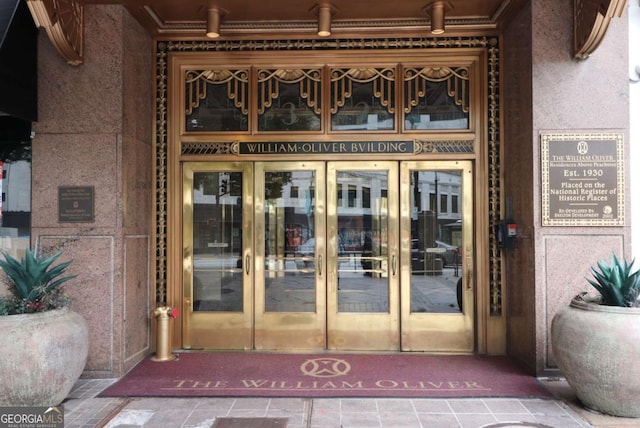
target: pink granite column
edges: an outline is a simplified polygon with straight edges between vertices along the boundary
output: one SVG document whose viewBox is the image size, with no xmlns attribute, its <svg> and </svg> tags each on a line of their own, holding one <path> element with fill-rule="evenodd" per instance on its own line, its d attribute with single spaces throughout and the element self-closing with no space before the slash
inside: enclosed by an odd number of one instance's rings
<svg viewBox="0 0 640 428">
<path fill-rule="evenodd" d="M 504 31 L 503 76 L 504 92 L 502 108 L 504 112 L 503 162 L 504 168 L 504 197 L 512 203 L 514 220 L 518 223 L 517 249 L 505 251 L 506 274 L 504 291 L 508 309 L 508 353 L 524 362 L 534 374 L 553 374 L 556 370 L 551 348 L 549 330 L 552 317 L 561 306 L 568 304 L 572 296 L 590 288 L 585 279 L 589 274 L 589 268 L 601 258 L 608 259 L 612 251 L 619 255 L 630 255 L 630 222 L 623 227 L 542 227 L 540 137 L 542 133 L 625 133 L 625 155 L 628 163 L 629 144 L 628 49 L 627 16 L 613 19 L 606 35 L 598 49 L 586 60 L 573 59 L 573 3 L 548 0 L 538 0 L 527 4 Z M 629 219 L 629 183 L 626 179 L 625 217 Z"/>
<path fill-rule="evenodd" d="M 73 258 L 72 272 L 79 275 L 66 289 L 73 299 L 72 308 L 84 316 L 90 327 L 90 349 L 84 377 L 119 377 L 149 352 L 150 273 L 152 165 L 151 127 L 153 106 L 151 81 L 152 71 L 152 40 L 122 6 L 86 6 L 85 11 L 84 63 L 76 67 L 65 64 L 42 30 L 39 41 L 38 76 L 39 119 L 34 125 L 32 176 L 32 240 L 38 240 L 41 246 L 61 247 L 66 251 L 62 259 Z M 94 189 L 93 221 L 69 222 L 59 217 L 58 192 L 61 186 L 83 186 Z"/>
</svg>

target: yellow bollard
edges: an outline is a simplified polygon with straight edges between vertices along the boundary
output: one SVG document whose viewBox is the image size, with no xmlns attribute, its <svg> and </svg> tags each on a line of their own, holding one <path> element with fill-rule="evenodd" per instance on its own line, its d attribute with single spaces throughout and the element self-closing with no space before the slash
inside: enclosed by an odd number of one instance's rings
<svg viewBox="0 0 640 428">
<path fill-rule="evenodd" d="M 176 356 L 170 352 L 170 333 L 169 322 L 171 318 L 176 318 L 178 314 L 177 309 L 167 306 L 163 306 L 155 309 L 153 313 L 156 319 L 156 352 L 155 356 L 151 358 L 154 361 L 171 361 L 176 360 Z"/>
</svg>

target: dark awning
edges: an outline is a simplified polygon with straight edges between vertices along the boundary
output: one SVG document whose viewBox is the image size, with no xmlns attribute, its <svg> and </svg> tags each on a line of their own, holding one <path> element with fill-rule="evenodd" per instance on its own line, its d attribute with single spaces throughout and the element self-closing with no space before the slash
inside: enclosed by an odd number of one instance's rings
<svg viewBox="0 0 640 428">
<path fill-rule="evenodd" d="M 30 12 L 24 0 L 0 0 L 0 115 L 10 115 L 29 121 L 35 121 L 37 117 L 37 41 L 38 31 L 34 23 Z"/>
</svg>

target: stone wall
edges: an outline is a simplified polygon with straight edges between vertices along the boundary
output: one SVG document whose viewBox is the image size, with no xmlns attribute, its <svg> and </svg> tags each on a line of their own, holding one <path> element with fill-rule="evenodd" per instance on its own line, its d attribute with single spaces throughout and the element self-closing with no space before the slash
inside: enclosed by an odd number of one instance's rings
<svg viewBox="0 0 640 428">
<path fill-rule="evenodd" d="M 626 183 L 626 227 L 542 227 L 540 135 L 544 133 L 599 132 L 623 132 L 625 136 L 625 157 L 628 161 L 629 110 L 627 61 L 628 55 L 627 17 L 613 18 L 608 32 L 598 49 L 586 60 L 573 59 L 573 3 L 548 0 L 529 1 L 508 27 L 504 36 L 504 127 L 503 156 L 505 168 L 504 195 L 513 205 L 514 219 L 518 225 L 517 249 L 505 251 L 506 290 L 508 305 L 508 353 L 521 361 L 536 374 L 553 373 L 556 369 L 550 344 L 549 331 L 551 319 L 560 306 L 568 303 L 573 295 L 590 288 L 585 279 L 589 274 L 589 268 L 600 259 L 609 259 L 611 252 L 630 257 L 629 179 Z"/>
<path fill-rule="evenodd" d="M 152 165 L 152 40 L 122 6 L 87 6 L 84 17 L 85 23 L 84 64 L 71 67 L 60 57 L 42 30 L 39 39 L 38 70 L 39 116 L 34 128 L 32 175 L 32 239 L 44 247 L 64 248 L 63 259 L 74 258 L 70 271 L 78 275 L 66 289 L 73 299 L 72 308 L 86 318 L 90 328 L 90 350 L 84 377 L 119 377 L 150 351 L 149 322 L 151 283 L 150 277 Z M 89 186 L 94 188 L 94 220 L 80 223 L 60 222 L 58 214 L 58 191 L 61 186 Z"/>
</svg>

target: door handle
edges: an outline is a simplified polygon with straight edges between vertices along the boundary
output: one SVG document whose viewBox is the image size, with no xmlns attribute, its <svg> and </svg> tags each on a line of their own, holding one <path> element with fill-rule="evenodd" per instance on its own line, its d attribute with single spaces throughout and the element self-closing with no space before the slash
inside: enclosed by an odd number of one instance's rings
<svg viewBox="0 0 640 428">
<path fill-rule="evenodd" d="M 467 269 L 467 284 L 466 286 L 467 290 L 472 290 L 472 285 L 473 275 L 472 270 L 469 266 Z"/>
<path fill-rule="evenodd" d="M 397 266 L 396 267 L 397 261 L 396 256 L 394 253 L 392 256 L 392 274 L 395 278 L 396 274 L 396 270 Z"/>
<path fill-rule="evenodd" d="M 250 261 L 251 259 L 249 254 L 247 254 L 245 260 L 245 270 L 247 275 L 249 275 L 250 271 Z"/>
<path fill-rule="evenodd" d="M 322 276 L 322 259 L 323 261 L 322 255 L 319 255 L 318 258 L 318 268 L 319 276 Z"/>
</svg>

